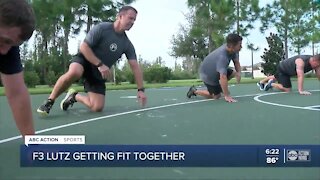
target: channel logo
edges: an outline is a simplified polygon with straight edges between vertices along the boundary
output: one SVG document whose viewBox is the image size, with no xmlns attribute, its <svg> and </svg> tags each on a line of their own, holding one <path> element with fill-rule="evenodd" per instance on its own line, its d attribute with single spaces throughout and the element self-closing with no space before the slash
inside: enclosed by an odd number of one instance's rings
<svg viewBox="0 0 320 180">
<path fill-rule="evenodd" d="M 286 157 L 287 161 L 311 161 L 311 150 L 296 150 L 298 149 L 290 150 L 291 149 L 287 150 Z"/>
</svg>

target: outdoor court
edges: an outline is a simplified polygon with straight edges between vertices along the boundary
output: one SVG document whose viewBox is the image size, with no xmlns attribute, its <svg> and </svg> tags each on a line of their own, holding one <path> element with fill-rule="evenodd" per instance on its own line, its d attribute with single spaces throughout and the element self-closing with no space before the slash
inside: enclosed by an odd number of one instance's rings
<svg viewBox="0 0 320 180">
<path fill-rule="evenodd" d="M 179 145 L 187 144 L 242 145 L 258 144 L 265 145 L 278 145 L 303 144 L 320 145 L 320 83 L 316 80 L 305 80 L 305 88 L 313 93 L 309 96 L 298 95 L 296 82 L 293 82 L 293 93 L 281 93 L 277 91 L 261 92 L 255 84 L 239 84 L 230 86 L 230 93 L 239 101 L 235 103 L 227 103 L 223 100 L 208 100 L 198 97 L 187 99 L 186 94 L 189 87 L 146 89 L 146 93 L 148 97 L 148 104 L 144 109 L 140 108 L 135 97 L 137 90 L 107 91 L 105 110 L 100 113 L 89 112 L 85 107 L 77 103 L 67 112 L 60 111 L 59 103 L 65 94 L 58 99 L 48 117 L 40 118 L 36 112 L 37 108 L 49 95 L 32 95 L 32 103 L 37 133 L 44 135 L 86 135 L 86 144 L 113 145 L 156 145 L 160 144 Z M 27 180 L 66 179 L 70 180 L 117 179 L 143 179 L 147 180 L 162 179 L 247 179 L 320 180 L 320 168 L 246 168 L 181 168 L 177 167 L 159 168 L 112 168 L 108 167 L 98 168 L 20 168 L 20 146 L 23 142 L 15 125 L 5 97 L 0 98 L 0 180 Z"/>
</svg>

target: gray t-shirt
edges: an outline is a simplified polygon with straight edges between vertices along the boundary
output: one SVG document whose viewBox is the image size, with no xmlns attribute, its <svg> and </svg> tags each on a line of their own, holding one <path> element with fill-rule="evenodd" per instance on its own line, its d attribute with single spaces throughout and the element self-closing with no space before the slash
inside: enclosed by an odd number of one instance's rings
<svg viewBox="0 0 320 180">
<path fill-rule="evenodd" d="M 297 75 L 296 69 L 296 65 L 295 63 L 296 59 L 301 58 L 304 62 L 304 73 L 309 72 L 311 70 L 312 70 L 311 64 L 309 63 L 309 59 L 313 56 L 309 55 L 299 55 L 292 57 L 282 61 L 280 61 L 280 67 L 282 72 L 290 76 L 294 76 Z"/>
<path fill-rule="evenodd" d="M 219 85 L 220 74 L 224 74 L 227 75 L 227 71 L 230 61 L 231 60 L 235 60 L 239 58 L 239 53 L 235 53 L 231 54 L 228 53 L 226 48 L 227 48 L 226 44 L 225 44 L 220 47 L 212 52 L 207 56 L 205 58 L 202 63 L 201 62 L 199 73 L 200 71 L 200 76 L 201 80 L 207 84 L 215 86 L 215 85 Z"/>
<path fill-rule="evenodd" d="M 125 54 L 128 60 L 136 60 L 136 55 L 134 47 L 130 40 L 128 38 L 125 32 L 123 33 L 116 33 L 113 26 L 113 23 L 108 22 L 104 22 L 96 25 L 91 29 L 84 40 L 89 46 L 93 51 L 96 56 L 107 66 L 110 67 L 124 54 Z"/>
</svg>

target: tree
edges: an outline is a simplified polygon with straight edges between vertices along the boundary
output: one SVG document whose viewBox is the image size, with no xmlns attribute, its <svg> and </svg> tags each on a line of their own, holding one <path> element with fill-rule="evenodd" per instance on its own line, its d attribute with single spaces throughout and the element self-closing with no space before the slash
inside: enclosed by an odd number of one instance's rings
<svg viewBox="0 0 320 180">
<path fill-rule="evenodd" d="M 53 0 L 48 0 L 44 1 L 40 0 L 33 0 L 32 3 L 33 8 L 35 12 L 36 19 L 35 40 L 35 50 L 34 48 L 35 54 L 34 58 L 35 57 L 34 61 L 39 61 L 41 65 L 41 68 L 39 73 L 40 77 L 40 83 L 43 83 L 48 71 L 47 65 L 49 64 L 48 58 L 49 54 L 49 48 L 52 43 L 56 33 L 57 18 L 56 14 L 54 10 L 54 4 L 55 4 Z"/>
<path fill-rule="evenodd" d="M 244 37 L 247 37 L 249 34 L 249 30 L 253 29 L 254 27 L 252 24 L 258 19 L 260 15 L 259 0 L 236 0 L 236 7 L 237 11 L 236 12 L 237 22 L 236 33 Z"/>
<path fill-rule="evenodd" d="M 250 43 L 246 45 L 248 46 L 247 47 L 250 51 L 251 49 L 251 59 L 252 59 L 251 63 L 251 67 L 252 71 L 251 69 L 252 73 L 251 71 L 252 75 L 252 79 L 254 79 L 254 75 L 253 70 L 254 70 L 253 66 L 254 62 L 253 53 L 254 51 L 258 51 L 259 49 L 259 47 L 254 47 L 254 44 Z"/>
<path fill-rule="evenodd" d="M 311 18 L 307 19 L 307 14 L 310 14 L 312 5 L 309 1 L 293 0 L 276 0 L 271 4 L 267 4 L 266 8 L 262 8 L 262 12 L 261 19 L 262 25 L 260 28 L 261 32 L 264 32 L 271 27 L 275 27 L 280 37 L 284 42 L 285 55 L 287 59 L 289 50 L 288 45 L 291 41 L 292 47 L 292 50 L 300 54 L 301 48 L 305 47 L 308 43 L 306 40 L 308 39 L 308 29 L 314 29 L 307 26 L 307 25 Z"/>
<path fill-rule="evenodd" d="M 312 9 L 309 13 L 307 17 L 307 19 L 310 19 L 306 26 L 309 27 L 308 36 L 311 42 L 312 50 L 312 54 L 315 55 L 315 44 L 320 43 L 320 7 L 320 3 L 315 1 L 311 1 L 312 7 Z"/>
<path fill-rule="evenodd" d="M 56 8 L 57 15 L 59 20 L 58 22 L 62 32 L 63 32 L 62 37 L 60 35 L 60 40 L 62 48 L 61 50 L 62 52 L 62 62 L 63 70 L 65 73 L 67 66 L 67 64 L 69 57 L 68 58 L 69 53 L 68 48 L 69 38 L 71 34 L 75 35 L 79 34 L 81 26 L 77 25 L 76 20 L 78 12 L 79 7 L 80 9 L 81 1 L 77 0 L 56 0 L 55 8 Z"/>
<path fill-rule="evenodd" d="M 156 64 L 158 64 L 160 66 L 164 66 L 165 64 L 165 62 L 163 61 L 161 56 L 160 56 L 156 58 L 155 63 Z"/>
<path fill-rule="evenodd" d="M 123 0 L 119 1 L 107 0 L 82 0 L 82 3 L 80 7 L 78 12 L 79 20 L 78 22 L 80 25 L 84 23 L 86 24 L 86 32 L 90 32 L 89 31 L 93 25 L 99 22 L 106 21 L 114 21 L 118 10 L 124 5 L 129 4 L 135 1 L 136 0 Z"/>
<path fill-rule="evenodd" d="M 245 37 L 249 36 L 249 31 L 254 28 L 253 23 L 258 19 L 260 15 L 259 0 L 236 0 L 236 20 L 237 18 L 236 25 L 237 23 L 236 30 L 237 34 L 242 35 L 240 36 Z M 248 47 L 250 51 L 251 49 L 252 59 L 252 79 L 254 78 L 253 73 L 253 51 L 257 51 L 258 49 L 253 48 L 253 44 L 249 44 Z"/>
<path fill-rule="evenodd" d="M 115 19 L 116 9 L 116 8 L 111 0 L 82 0 L 82 2 L 78 12 L 78 16 L 79 18 L 77 22 L 78 22 L 79 26 L 82 26 L 82 24 L 86 24 L 86 34 L 90 30 L 93 25 L 104 20 L 111 20 L 111 21 Z"/>
<path fill-rule="evenodd" d="M 234 1 L 230 0 L 204 0 L 200 1 L 196 0 L 188 0 L 188 6 L 194 9 L 194 15 L 192 27 L 191 32 L 198 34 L 202 34 L 205 39 L 204 39 L 207 46 L 206 48 L 208 53 L 212 51 L 224 43 L 224 36 L 232 30 L 233 26 L 236 21 L 235 14 Z"/>
<path fill-rule="evenodd" d="M 312 3 L 299 0 L 295 0 L 297 1 L 293 1 L 292 8 L 293 14 L 290 14 L 291 18 L 294 22 L 289 25 L 291 31 L 289 31 L 289 37 L 291 41 L 291 50 L 298 54 L 302 54 L 301 53 L 302 48 L 307 46 L 310 41 L 310 38 L 308 38 L 308 31 L 312 30 L 313 28 L 308 27 L 307 24 L 309 24 L 308 15 L 312 10 Z"/>
<path fill-rule="evenodd" d="M 284 59 L 285 53 L 284 55 L 283 44 L 281 40 L 277 34 L 270 33 L 270 36 L 266 38 L 267 42 L 268 42 L 269 50 L 265 48 L 264 50 L 264 54 L 260 57 L 263 59 L 264 63 L 262 63 L 263 71 L 264 74 L 266 75 L 275 74 L 277 65 L 278 65 L 280 61 Z"/>
<path fill-rule="evenodd" d="M 37 23 L 34 35 L 34 43 L 32 57 L 34 68 L 40 76 L 40 83 L 42 84 L 47 82 L 48 72 L 51 74 L 59 75 L 65 72 L 68 65 L 68 61 L 70 60 L 71 56 L 68 51 L 68 44 L 70 36 L 79 34 L 82 26 L 87 25 L 87 32 L 93 24 L 102 21 L 113 21 L 119 8 L 125 4 L 133 2 L 133 0 L 30 0 L 34 9 Z"/>
<path fill-rule="evenodd" d="M 188 21 L 189 21 L 187 26 L 184 26 L 180 25 L 180 32 L 176 35 L 173 36 L 171 42 L 172 46 L 170 55 L 176 57 L 176 58 L 181 57 L 192 57 L 194 58 L 203 60 L 204 58 L 208 53 L 208 48 L 206 35 L 203 33 L 201 33 L 202 29 L 191 29 L 193 25 L 193 18 L 191 14 L 190 13 L 188 18 L 187 16 Z"/>
<path fill-rule="evenodd" d="M 249 34 L 249 30 L 253 28 L 252 24 L 259 16 L 260 9 L 258 5 L 259 0 L 188 0 L 188 5 L 191 9 L 190 13 L 185 16 L 189 23 L 185 26 L 181 26 L 178 34 L 172 37 L 172 50 L 171 55 L 176 57 L 182 57 L 187 61 L 191 59 L 198 62 L 193 64 L 198 66 L 191 68 L 198 70 L 199 63 L 212 51 L 223 44 L 227 34 L 233 31 L 236 23 L 237 23 L 237 30 L 242 36 L 246 36 Z"/>
</svg>

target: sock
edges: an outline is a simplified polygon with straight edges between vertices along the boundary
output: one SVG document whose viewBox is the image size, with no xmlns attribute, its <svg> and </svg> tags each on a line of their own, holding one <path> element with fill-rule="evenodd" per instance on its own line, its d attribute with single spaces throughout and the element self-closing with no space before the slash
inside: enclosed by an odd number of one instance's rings
<svg viewBox="0 0 320 180">
<path fill-rule="evenodd" d="M 77 103 L 76 96 L 78 93 L 79 92 L 75 92 L 74 94 L 73 92 L 73 97 L 72 97 L 75 103 L 76 101 Z"/>
<path fill-rule="evenodd" d="M 55 101 L 54 100 L 49 98 L 47 101 L 48 102 L 52 104 L 54 104 Z"/>
</svg>

